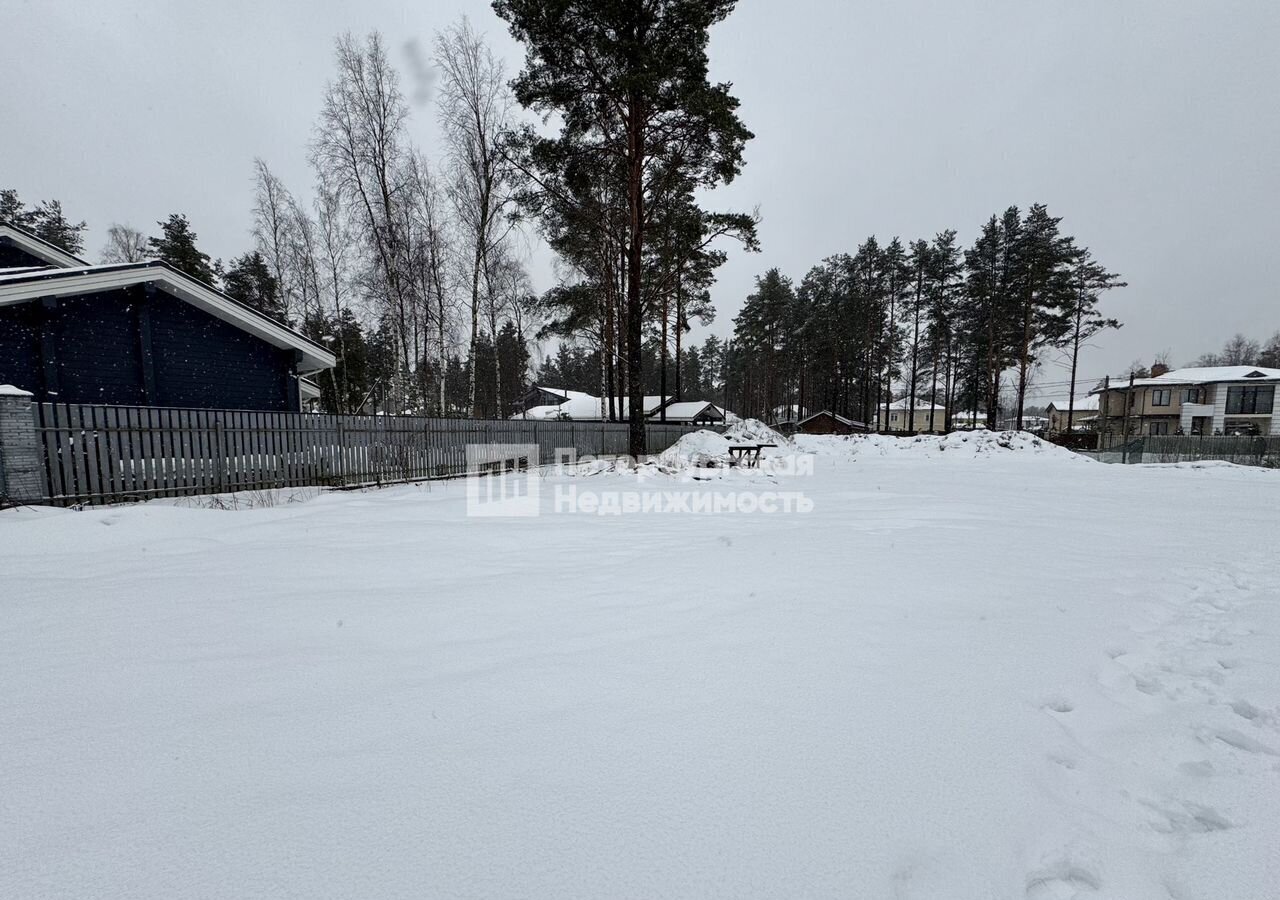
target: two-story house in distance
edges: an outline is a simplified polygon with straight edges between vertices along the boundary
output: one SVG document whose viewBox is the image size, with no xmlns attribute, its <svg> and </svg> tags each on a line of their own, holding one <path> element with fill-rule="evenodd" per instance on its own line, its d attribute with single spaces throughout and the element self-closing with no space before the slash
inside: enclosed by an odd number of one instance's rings
<svg viewBox="0 0 1280 900">
<path fill-rule="evenodd" d="M 1091 392 L 1099 397 L 1097 428 L 1111 434 L 1148 435 L 1181 434 L 1211 435 L 1234 434 L 1280 435 L 1280 389 L 1280 369 L 1251 366 L 1226 366 L 1222 367 L 1191 367 L 1162 372 L 1158 367 L 1151 377 L 1135 379 L 1131 385 L 1114 381 L 1107 385 L 1100 385 Z"/>
</svg>

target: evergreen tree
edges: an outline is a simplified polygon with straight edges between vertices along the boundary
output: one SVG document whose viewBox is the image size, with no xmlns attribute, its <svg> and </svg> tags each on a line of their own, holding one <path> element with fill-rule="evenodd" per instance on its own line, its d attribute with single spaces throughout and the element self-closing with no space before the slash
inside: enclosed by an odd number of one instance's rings
<svg viewBox="0 0 1280 900">
<path fill-rule="evenodd" d="M 170 215 L 167 221 L 159 222 L 163 236 L 150 238 L 148 242 L 150 254 L 198 280 L 212 286 L 216 284 L 216 276 L 208 255 L 199 250 L 196 244 L 196 235 L 191 229 L 186 216 L 174 213 Z"/>
<path fill-rule="evenodd" d="M 44 202 L 33 208 L 27 207 L 15 189 L 0 189 L 0 223 L 6 223 L 18 227 L 71 254 L 78 255 L 83 252 L 83 234 L 87 227 L 86 222 L 73 223 L 65 217 L 60 201 L 55 200 Z"/>
<path fill-rule="evenodd" d="M 573 205 L 558 216 L 590 231 L 603 223 L 595 209 L 578 202 L 567 184 L 581 179 L 583 165 L 609 177 L 614 202 L 605 204 L 606 221 L 624 209 L 625 235 L 621 319 L 626 382 L 630 399 L 630 453 L 643 455 L 645 436 L 641 404 L 643 377 L 643 336 L 647 299 L 654 297 L 646 264 L 650 230 L 664 203 L 680 202 L 696 189 L 709 189 L 738 175 L 744 145 L 751 135 L 736 115 L 738 103 L 725 84 L 710 84 L 706 49 L 710 27 L 730 15 L 736 0 L 494 0 L 494 9 L 526 49 L 525 67 L 512 85 L 519 103 L 544 115 L 558 114 L 561 131 L 552 138 L 527 130 L 515 149 L 523 168 L 534 176 L 542 199 L 526 200 L 526 208 L 540 215 L 548 205 Z"/>
<path fill-rule="evenodd" d="M 738 347 L 735 371 L 743 377 L 737 378 L 738 402 L 744 415 L 768 416 L 786 392 L 785 377 L 788 368 L 784 341 L 785 327 L 789 314 L 796 303 L 796 293 L 790 281 L 775 268 L 756 278 L 756 290 L 748 296 L 735 320 L 735 337 Z"/>
<path fill-rule="evenodd" d="M 880 389 L 884 405 L 883 416 L 880 420 L 882 430 L 888 427 L 893 384 L 901 374 L 899 366 L 902 350 L 902 329 L 899 321 L 909 289 L 911 272 L 904 246 L 898 237 L 894 237 L 880 255 L 881 281 L 884 291 L 884 335 L 882 339 L 883 374 Z M 881 415 L 877 403 L 877 418 Z"/>
<path fill-rule="evenodd" d="M 350 309 L 344 308 L 339 316 L 325 316 L 315 312 L 305 320 L 302 329 L 306 336 L 326 346 L 343 346 L 345 352 L 338 355 L 335 366 L 326 371 L 318 380 L 321 391 L 321 408 L 331 414 L 350 414 L 359 412 L 373 386 L 371 350 L 363 327 Z"/>
<path fill-rule="evenodd" d="M 954 377 L 954 308 L 961 266 L 955 230 L 949 229 L 936 235 L 931 247 L 930 282 L 928 293 L 928 352 L 931 378 L 928 429 L 933 432 L 940 424 L 944 430 L 949 429 L 949 422 L 936 423 L 936 407 L 942 405 L 950 416 L 952 401 L 952 385 Z M 944 402 L 939 404 L 938 392 L 940 375 Z"/>
<path fill-rule="evenodd" d="M 1004 257 L 1004 232 L 1001 219 L 993 215 L 984 226 L 973 247 L 965 253 L 965 283 L 958 314 L 958 327 L 966 338 L 968 363 L 965 367 L 968 408 L 976 415 L 980 409 L 985 412 L 988 428 L 995 428 L 997 424 L 1000 374 L 1010 361 L 1008 346 L 1008 301 L 1003 291 L 1001 274 Z"/>
<path fill-rule="evenodd" d="M 261 253 L 256 250 L 233 259 L 222 277 L 223 291 L 234 299 L 285 325 L 289 325 L 277 282 Z"/>
<path fill-rule="evenodd" d="M 74 255 L 83 253 L 83 233 L 87 228 L 86 222 L 72 223 L 64 216 L 60 201 L 52 200 L 41 204 L 33 213 L 30 228 L 36 236 Z"/>
<path fill-rule="evenodd" d="M 520 401 L 529 387 L 528 375 L 529 355 L 528 347 L 513 322 L 507 321 L 500 330 L 496 344 L 496 353 L 500 361 L 498 368 L 502 373 L 501 394 L 499 398 L 499 408 L 505 416 L 519 409 Z"/>
<path fill-rule="evenodd" d="M 1017 349 L 1016 428 L 1022 429 L 1024 407 L 1032 369 L 1039 364 L 1039 353 L 1045 347 L 1058 346 L 1067 334 L 1067 316 L 1072 294 L 1070 264 L 1076 258 L 1077 250 L 1071 237 L 1061 235 L 1059 229 L 1060 218 L 1050 216 L 1044 204 L 1033 204 L 1023 222 L 1016 248 L 1018 306 L 1015 345 Z"/>
<path fill-rule="evenodd" d="M 30 231 L 33 226 L 34 211 L 26 207 L 16 189 L 0 189 L 0 223 L 9 224 Z"/>
<path fill-rule="evenodd" d="M 905 430 L 914 430 L 918 390 L 921 383 L 924 340 L 927 336 L 928 297 L 931 284 L 931 276 L 934 269 L 932 249 L 927 241 L 919 239 L 911 242 L 907 263 L 911 280 L 906 294 L 904 307 L 908 353 L 905 361 L 908 407 L 906 411 Z"/>
<path fill-rule="evenodd" d="M 1071 291 L 1066 309 L 1067 329 L 1065 335 L 1065 345 L 1070 358 L 1070 378 L 1068 406 L 1067 430 L 1070 431 L 1073 425 L 1076 378 L 1081 347 L 1090 339 L 1103 330 L 1120 328 L 1121 324 L 1117 319 L 1104 317 L 1097 311 L 1097 305 L 1103 292 L 1125 285 L 1116 274 L 1109 272 L 1094 260 L 1089 248 L 1081 248 L 1071 264 Z"/>
</svg>

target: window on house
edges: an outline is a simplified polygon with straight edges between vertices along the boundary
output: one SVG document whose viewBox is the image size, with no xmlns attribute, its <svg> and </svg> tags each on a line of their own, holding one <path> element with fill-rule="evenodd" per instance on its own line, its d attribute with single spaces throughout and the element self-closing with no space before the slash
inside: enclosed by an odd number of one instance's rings
<svg viewBox="0 0 1280 900">
<path fill-rule="evenodd" d="M 1255 414 L 1269 414 L 1273 411 L 1274 386 L 1235 385 L 1228 387 L 1226 407 L 1226 414 L 1248 415 Z"/>
<path fill-rule="evenodd" d="M 1153 435 L 1168 435 L 1170 422 L 1165 421 L 1149 422 L 1148 430 L 1148 434 Z"/>
<path fill-rule="evenodd" d="M 1201 388 L 1187 388 L 1182 390 L 1181 401 L 1184 404 L 1198 404 L 1203 402 L 1203 392 Z"/>
<path fill-rule="evenodd" d="M 895 424 L 898 420 L 898 414 L 896 413 L 892 413 L 891 416 L 891 422 L 895 422 Z"/>
<path fill-rule="evenodd" d="M 1171 405 L 1171 397 L 1172 393 L 1171 389 L 1154 389 L 1152 392 L 1152 405 L 1155 407 L 1167 407 Z"/>
</svg>

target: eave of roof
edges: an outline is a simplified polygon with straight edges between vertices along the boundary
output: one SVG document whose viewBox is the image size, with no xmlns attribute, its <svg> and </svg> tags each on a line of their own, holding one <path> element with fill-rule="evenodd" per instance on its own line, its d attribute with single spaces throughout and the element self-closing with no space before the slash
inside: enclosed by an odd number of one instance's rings
<svg viewBox="0 0 1280 900">
<path fill-rule="evenodd" d="M 333 367 L 337 360 L 331 352 L 298 333 L 161 261 L 153 260 L 146 262 L 43 270 L 0 276 L 0 306 L 33 301 L 46 298 L 113 290 L 134 285 L 153 283 L 170 294 L 277 347 L 300 351 L 299 374 L 305 374 Z"/>
<path fill-rule="evenodd" d="M 0 223 L 0 242 L 11 243 L 29 253 L 55 266 L 63 268 L 89 265 L 87 262 L 21 228 L 7 223 Z"/>
</svg>

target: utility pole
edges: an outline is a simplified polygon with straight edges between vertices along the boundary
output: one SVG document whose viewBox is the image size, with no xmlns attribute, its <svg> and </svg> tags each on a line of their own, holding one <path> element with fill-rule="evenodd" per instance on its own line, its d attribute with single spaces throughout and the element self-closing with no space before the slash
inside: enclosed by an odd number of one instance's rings
<svg viewBox="0 0 1280 900">
<path fill-rule="evenodd" d="M 1128 460 L 1129 444 L 1129 411 L 1133 396 L 1133 389 L 1135 377 L 1131 370 L 1129 377 L 1129 381 L 1128 388 L 1125 395 L 1122 442 L 1122 462 L 1127 464 Z"/>
<path fill-rule="evenodd" d="M 1108 432 L 1107 427 L 1107 413 L 1110 402 L 1110 390 L 1109 375 L 1104 377 L 1100 402 L 1100 411 L 1101 421 L 1099 429 L 1099 436 L 1098 447 L 1099 453 L 1105 449 L 1103 445 L 1105 443 Z"/>
</svg>

